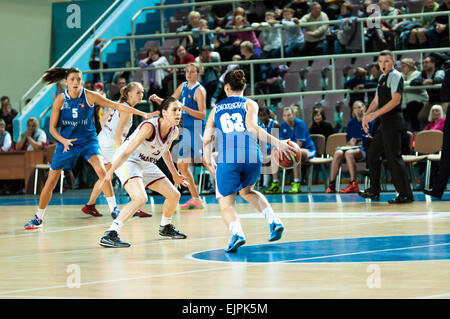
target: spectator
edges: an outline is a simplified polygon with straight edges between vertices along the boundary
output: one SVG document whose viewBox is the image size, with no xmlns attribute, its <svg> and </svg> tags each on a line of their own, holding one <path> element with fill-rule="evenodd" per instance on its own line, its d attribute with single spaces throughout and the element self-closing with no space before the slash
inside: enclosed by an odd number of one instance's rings
<svg viewBox="0 0 450 319">
<path fill-rule="evenodd" d="M 208 46 L 211 50 L 215 50 L 215 38 L 213 33 L 202 33 L 206 31 L 210 31 L 208 27 L 208 23 L 206 19 L 200 19 L 199 26 L 199 31 L 201 32 L 199 35 L 198 42 L 198 48 L 201 50 L 204 46 Z"/>
<path fill-rule="evenodd" d="M 310 134 L 321 134 L 325 136 L 325 139 L 328 139 L 328 136 L 334 133 L 333 127 L 332 126 L 330 122 L 326 121 L 326 119 L 325 112 L 323 108 L 318 108 L 318 107 L 313 109 L 312 114 L 312 123 L 309 129 Z"/>
<path fill-rule="evenodd" d="M 203 74 L 201 75 L 200 82 L 206 90 L 206 107 L 209 108 L 211 107 L 211 99 L 216 91 L 218 86 L 220 67 L 214 67 L 208 66 L 210 67 L 204 67 Z M 201 48 L 200 55 L 197 59 L 196 57 L 196 62 L 205 63 L 211 63 L 220 62 L 220 58 L 217 54 L 213 56 L 209 46 L 206 45 Z"/>
<path fill-rule="evenodd" d="M 42 129 L 38 128 L 38 122 L 36 118 L 30 117 L 27 121 L 27 130 L 21 134 L 20 140 L 16 143 L 16 151 L 27 150 L 25 151 L 41 150 L 45 148 L 47 141 L 47 137 L 45 133 Z"/>
<path fill-rule="evenodd" d="M 388 20 L 381 20 L 381 24 L 380 28 L 375 27 L 371 28 L 368 34 L 369 38 L 369 41 L 372 45 L 372 51 L 381 51 L 390 48 L 391 33 L 394 26 L 398 24 L 402 20 L 394 19 L 390 19 Z M 393 0 L 380 0 L 378 5 L 379 5 L 381 12 L 381 16 L 390 16 L 394 17 L 402 13 L 397 9 L 393 6 Z"/>
<path fill-rule="evenodd" d="M 65 89 L 64 81 L 60 81 L 56 83 L 56 90 L 54 96 L 55 99 L 59 94 L 64 93 Z"/>
<path fill-rule="evenodd" d="M 447 44 L 442 46 L 448 46 L 448 23 L 449 23 L 448 19 L 448 15 L 444 15 L 442 16 L 436 16 L 434 23 L 434 32 L 426 35 L 429 36 L 428 40 L 429 46 L 434 48 L 439 47 L 441 43 L 445 38 Z M 450 11 L 450 0 L 444 0 L 439 6 L 437 12 Z"/>
<path fill-rule="evenodd" d="M 309 131 L 304 121 L 295 117 L 295 114 L 291 107 L 283 107 L 283 121 L 280 125 L 280 131 L 279 135 L 281 140 L 289 139 L 300 146 L 302 155 L 301 162 L 316 156 L 316 150 L 315 145 L 311 138 Z M 291 183 L 292 187 L 289 193 L 300 193 L 300 179 L 301 163 L 293 169 L 294 181 Z M 271 186 L 266 192 L 267 194 L 279 193 L 278 171 Z"/>
<path fill-rule="evenodd" d="M 430 85 L 442 83 L 445 76 L 445 72 L 441 69 L 436 69 L 436 57 L 429 55 L 422 61 L 423 69 L 420 75 L 410 82 L 410 86 Z M 429 112 L 432 105 L 441 103 L 441 98 L 439 89 L 426 89 L 429 97 L 428 104 L 419 112 L 418 119 L 421 123 L 426 123 Z"/>
<path fill-rule="evenodd" d="M 12 139 L 11 138 L 11 134 L 7 131 L 6 130 L 6 124 L 4 120 L 2 119 L 0 119 L 0 150 L 1 152 L 5 152 L 9 151 L 13 149 Z"/>
<path fill-rule="evenodd" d="M 418 115 L 420 111 L 428 101 L 428 92 L 424 89 L 418 89 L 416 90 L 405 90 L 403 94 L 402 101 L 402 108 L 405 119 L 407 126 L 407 130 L 412 131 L 420 131 L 420 123 L 418 120 Z M 401 60 L 401 68 L 402 74 L 404 81 L 404 86 L 409 86 L 412 81 L 420 75 L 420 71 L 418 71 L 416 66 L 414 60 L 410 58 L 405 58 Z"/>
<path fill-rule="evenodd" d="M 360 161 L 365 159 L 367 150 L 368 138 L 362 127 L 362 121 L 365 111 L 365 104 L 361 101 L 355 101 L 352 112 L 353 117 L 348 122 L 346 130 L 346 142 L 347 140 L 346 148 L 336 150 L 333 156 L 333 159 L 330 170 L 330 182 L 326 192 L 329 193 L 336 193 L 336 178 L 340 167 L 344 160 L 347 164 L 350 176 L 350 182 L 348 186 L 340 191 L 342 193 L 359 193 L 359 188 L 356 179 L 356 161 Z M 373 120 L 369 125 L 369 131 L 368 135 L 372 135 L 374 122 Z"/>
<path fill-rule="evenodd" d="M 198 11 L 191 11 L 188 16 L 188 24 L 180 27 L 175 31 L 180 32 L 188 32 L 192 31 L 194 35 L 188 35 L 186 41 L 186 51 L 195 56 L 199 55 L 199 48 L 198 44 L 199 36 L 198 31 L 200 27 L 200 23 L 201 15 Z"/>
<path fill-rule="evenodd" d="M 306 27 L 306 38 L 305 47 L 304 51 L 309 55 L 322 54 L 327 54 L 326 35 L 328 28 L 328 24 L 324 23 L 322 25 L 318 25 L 310 26 Z M 327 14 L 323 12 L 320 3 L 314 1 L 311 6 L 310 13 L 305 15 L 300 19 L 300 23 L 313 22 L 317 22 L 321 21 L 326 22 L 329 20 Z"/>
<path fill-rule="evenodd" d="M 246 80 L 248 84 L 247 89 L 250 90 L 251 86 L 260 81 L 262 81 L 261 64 L 254 64 L 253 71 L 254 69 L 254 81 L 252 84 L 251 77 L 251 71 L 250 64 L 245 64 L 240 66 L 244 72 Z M 240 52 L 244 60 L 259 60 L 258 56 L 255 54 L 253 44 L 249 41 L 243 41 L 240 46 Z"/>
<path fill-rule="evenodd" d="M 365 93 L 359 92 L 359 90 L 364 89 L 367 81 L 367 70 L 361 67 L 357 67 L 355 70 L 354 75 L 348 80 L 344 83 L 344 88 L 354 91 L 349 94 L 349 103 L 351 114 L 353 109 L 353 104 L 357 101 L 365 101 Z"/>
<path fill-rule="evenodd" d="M 95 39 L 89 63 L 91 70 L 95 70 L 100 68 L 100 52 L 103 46 L 106 39 L 102 38 L 99 38 Z M 99 73 L 93 73 L 93 77 L 92 82 L 94 83 L 98 82 L 100 75 Z M 103 68 L 108 68 L 108 67 L 107 63 L 103 63 Z"/>
<path fill-rule="evenodd" d="M 174 53 L 174 58 L 172 64 L 177 65 L 187 64 L 195 62 L 195 58 L 192 54 L 188 53 L 183 45 L 180 45 L 175 48 Z M 163 90 L 164 94 L 163 98 L 170 96 L 174 91 L 173 77 L 174 73 L 174 69 L 170 69 L 168 75 L 164 78 L 163 83 Z M 185 69 L 177 68 L 177 85 L 178 85 L 186 81 L 185 74 Z"/>
<path fill-rule="evenodd" d="M 329 51 L 333 50 L 334 54 L 341 54 L 347 52 L 346 47 L 349 47 L 349 50 L 356 50 L 356 46 L 354 41 L 361 41 L 355 38 L 358 30 L 359 25 L 355 17 L 352 12 L 354 7 L 348 2 L 343 2 L 340 6 L 340 14 L 336 20 L 342 20 L 342 23 L 336 24 L 332 27 L 330 34 L 327 37 L 328 52 Z"/>
<path fill-rule="evenodd" d="M 260 26 L 265 27 L 271 27 L 261 31 L 263 36 L 263 41 L 264 45 L 263 50 L 261 54 L 261 59 L 267 59 L 280 57 L 281 38 L 281 34 L 282 30 L 279 28 L 271 28 L 274 26 L 280 26 L 279 22 L 275 18 L 275 13 L 272 11 L 267 11 L 265 14 L 265 22 L 260 23 Z"/>
<path fill-rule="evenodd" d="M 6 130 L 11 134 L 13 134 L 13 120 L 17 113 L 11 106 L 9 98 L 7 96 L 3 96 L 1 99 L 1 111 L 0 118 L 4 120 L 6 124 Z"/>
<path fill-rule="evenodd" d="M 437 104 L 432 106 L 429 113 L 428 120 L 429 124 L 425 126 L 424 130 L 439 130 L 443 132 L 444 131 L 444 127 L 445 119 L 443 109 L 441 105 Z"/>
<path fill-rule="evenodd" d="M 149 70 L 144 72 L 143 81 L 143 86 L 147 92 L 147 96 L 151 96 L 152 94 L 156 94 L 162 97 L 162 90 L 163 82 L 164 78 L 169 74 L 165 69 L 158 69 L 156 70 Z M 150 48 L 147 52 L 147 57 L 139 61 L 139 65 L 144 68 L 151 67 L 164 66 L 168 66 L 169 64 L 165 56 L 162 56 L 158 48 Z"/>
<path fill-rule="evenodd" d="M 227 22 L 227 17 L 232 15 L 233 11 L 233 6 L 230 2 L 226 4 L 222 4 L 212 5 L 210 11 L 211 16 L 214 20 L 214 25 L 211 26 L 211 28 L 217 28 L 215 27 L 224 28 Z"/>
<path fill-rule="evenodd" d="M 284 55 L 284 56 L 289 57 L 298 56 L 302 54 L 305 43 L 305 38 L 301 27 L 299 26 L 297 27 L 290 27 L 285 29 Z M 281 23 L 285 26 L 292 26 L 300 23 L 298 18 L 294 17 L 294 10 L 290 8 L 286 8 L 288 9 L 283 9 L 283 18 Z M 278 53 L 275 55 L 279 55 Z"/>
<path fill-rule="evenodd" d="M 215 106 L 217 101 L 220 101 L 226 97 L 225 93 L 223 89 L 224 83 L 224 79 L 227 73 L 235 69 L 239 69 L 241 65 L 235 64 L 229 64 L 227 67 L 225 72 L 221 75 L 219 79 L 217 88 L 211 99 L 211 107 Z M 232 59 L 232 61 L 239 61 L 243 58 L 239 55 L 234 55 Z"/>
<path fill-rule="evenodd" d="M 370 65 L 370 73 L 371 73 L 365 84 L 365 88 L 367 89 L 376 88 L 378 84 L 379 79 L 382 74 L 382 72 L 378 63 L 376 62 L 375 62 Z M 367 92 L 367 102 L 369 106 L 370 104 L 374 98 L 376 92 Z"/>
<path fill-rule="evenodd" d="M 419 21 L 420 27 L 412 29 L 409 36 L 409 40 L 410 48 L 414 49 L 426 47 L 427 39 L 431 37 L 434 31 L 434 26 L 435 16 L 422 16 Z M 436 12 L 439 8 L 439 4 L 433 0 L 423 0 L 423 4 L 422 13 Z"/>
<path fill-rule="evenodd" d="M 285 8 L 289 8 L 294 10 L 294 17 L 300 19 L 309 12 L 310 8 L 309 1 L 305 0 L 293 0 L 288 3 L 288 4 L 283 7 Z M 280 9 L 280 15 L 282 11 Z"/>
<path fill-rule="evenodd" d="M 109 98 L 115 101 L 119 100 L 120 96 L 120 89 L 125 86 L 127 85 L 127 78 L 123 76 L 119 75 L 116 79 L 113 85 L 115 85 L 117 92 L 112 96 Z"/>
</svg>

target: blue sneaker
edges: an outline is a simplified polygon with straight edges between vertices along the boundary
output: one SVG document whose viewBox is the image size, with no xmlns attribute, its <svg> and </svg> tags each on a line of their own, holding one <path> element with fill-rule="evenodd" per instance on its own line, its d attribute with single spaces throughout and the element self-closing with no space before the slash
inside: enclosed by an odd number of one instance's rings
<svg viewBox="0 0 450 319">
<path fill-rule="evenodd" d="M 272 222 L 269 227 L 270 227 L 270 234 L 268 238 L 269 243 L 270 242 L 278 240 L 282 237 L 282 234 L 284 230 L 284 226 L 282 224 L 278 224 L 274 222 Z"/>
<path fill-rule="evenodd" d="M 111 212 L 112 219 L 114 220 L 119 216 L 120 212 L 116 206 L 113 211 L 114 212 Z"/>
<path fill-rule="evenodd" d="M 33 219 L 28 222 L 24 227 L 25 230 L 34 229 L 36 229 L 42 227 L 43 221 L 41 218 L 40 220 L 36 214 Z"/>
<path fill-rule="evenodd" d="M 236 234 L 234 235 L 233 235 L 230 242 L 228 246 L 225 250 L 226 253 L 235 252 L 236 252 L 238 248 L 246 243 L 246 239 Z"/>
</svg>

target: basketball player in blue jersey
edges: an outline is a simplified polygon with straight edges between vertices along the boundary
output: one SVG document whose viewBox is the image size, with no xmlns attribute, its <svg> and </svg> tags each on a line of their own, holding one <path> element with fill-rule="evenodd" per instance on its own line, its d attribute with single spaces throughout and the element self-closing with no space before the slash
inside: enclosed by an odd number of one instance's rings
<svg viewBox="0 0 450 319">
<path fill-rule="evenodd" d="M 238 193 L 262 213 L 269 225 L 270 233 L 268 240 L 273 241 L 280 239 L 284 230 L 283 224 L 273 211 L 266 198 L 253 188 L 261 173 L 262 157 L 257 139 L 271 144 L 278 149 L 285 157 L 296 151 L 294 147 L 288 146 L 287 141 L 281 141 L 268 133 L 258 125 L 258 107 L 257 103 L 242 96 L 246 85 L 244 72 L 240 70 L 233 70 L 226 75 L 224 81 L 224 88 L 227 98 L 218 103 L 209 116 L 206 126 L 203 141 L 204 162 L 209 169 L 216 169 L 216 195 L 218 199 L 223 221 L 232 233 L 231 241 L 225 251 L 234 252 L 247 241 L 235 209 L 236 194 Z M 218 162 L 216 165 L 212 157 L 213 138 L 217 138 Z"/>
<path fill-rule="evenodd" d="M 84 89 L 82 85 L 82 72 L 76 68 L 53 68 L 46 72 L 43 81 L 50 84 L 55 83 L 63 79 L 67 89 L 55 98 L 50 119 L 49 130 L 52 135 L 58 142 L 52 161 L 50 171 L 44 187 L 42 190 L 36 215 L 25 225 L 25 229 L 33 229 L 42 227 L 44 214 L 60 176 L 62 169 L 72 167 L 79 155 L 83 155 L 92 166 L 99 178 L 98 183 L 106 174 L 94 124 L 94 103 L 124 112 L 139 115 L 146 119 L 156 115 L 145 113 L 125 105 L 113 102 L 103 97 L 98 93 Z M 102 189 L 107 198 L 114 195 L 111 183 L 106 183 Z M 96 209 L 91 215 L 96 216 L 102 216 Z"/>
<path fill-rule="evenodd" d="M 179 146 L 179 150 L 177 166 L 183 176 L 185 176 L 189 184 L 188 188 L 192 197 L 185 204 L 180 205 L 180 209 L 203 209 L 204 205 L 195 186 L 194 177 L 190 170 L 190 166 L 194 163 L 200 163 L 202 158 L 202 138 L 205 126 L 206 110 L 206 89 L 198 82 L 201 75 L 201 70 L 199 65 L 195 63 L 191 63 L 186 66 L 185 72 L 187 81 L 179 85 L 176 90 L 172 95 L 182 103 L 182 131 Z M 161 105 L 162 99 L 153 94 L 149 99 Z"/>
</svg>

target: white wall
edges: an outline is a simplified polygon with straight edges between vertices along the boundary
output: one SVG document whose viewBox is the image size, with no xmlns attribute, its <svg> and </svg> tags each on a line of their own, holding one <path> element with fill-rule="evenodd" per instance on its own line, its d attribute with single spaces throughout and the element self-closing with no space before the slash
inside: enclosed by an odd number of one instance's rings
<svg viewBox="0 0 450 319">
<path fill-rule="evenodd" d="M 52 7 L 52 0 L 0 0 L 0 96 L 6 95 L 10 97 L 13 108 L 19 111 L 19 101 L 22 96 L 50 65 L 51 43 Z"/>
</svg>

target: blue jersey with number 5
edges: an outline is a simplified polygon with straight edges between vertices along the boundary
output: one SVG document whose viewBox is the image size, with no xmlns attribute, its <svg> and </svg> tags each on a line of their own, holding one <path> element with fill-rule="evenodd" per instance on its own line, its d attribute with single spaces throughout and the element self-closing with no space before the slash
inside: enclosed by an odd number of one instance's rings
<svg viewBox="0 0 450 319">
<path fill-rule="evenodd" d="M 84 140 L 94 138 L 96 141 L 97 137 L 94 121 L 94 105 L 89 105 L 86 97 L 86 93 L 83 87 L 79 96 L 75 98 L 70 97 L 67 90 L 64 91 L 64 103 L 60 112 L 59 123 L 58 123 L 60 135 L 67 139 L 71 139 L 78 138 L 73 144 L 78 144 Z"/>
<path fill-rule="evenodd" d="M 231 96 L 219 102 L 216 106 L 214 117 L 217 129 L 217 140 L 219 156 L 218 163 L 257 163 L 261 162 L 261 154 L 258 142 L 255 136 L 247 130 L 245 120 L 247 113 L 246 105 L 247 99 L 240 96 Z"/>
</svg>

